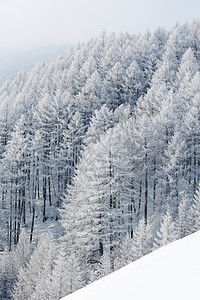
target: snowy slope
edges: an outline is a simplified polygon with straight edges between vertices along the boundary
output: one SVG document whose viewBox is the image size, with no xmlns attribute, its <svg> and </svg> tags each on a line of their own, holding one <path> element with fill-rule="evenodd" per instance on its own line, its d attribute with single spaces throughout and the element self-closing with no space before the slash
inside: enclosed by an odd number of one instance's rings
<svg viewBox="0 0 200 300">
<path fill-rule="evenodd" d="M 200 232 L 196 233 L 157 250 L 125 267 L 87 286 L 62 299 L 65 300 L 141 300 L 145 299 L 152 300 L 175 300 L 173 299 L 180 300 L 193 300 L 200 299 Z"/>
</svg>

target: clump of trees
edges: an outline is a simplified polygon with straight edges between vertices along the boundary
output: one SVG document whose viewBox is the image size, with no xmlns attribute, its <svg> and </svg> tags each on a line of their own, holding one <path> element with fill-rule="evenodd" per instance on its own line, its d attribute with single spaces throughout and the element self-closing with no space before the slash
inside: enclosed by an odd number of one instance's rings
<svg viewBox="0 0 200 300">
<path fill-rule="evenodd" d="M 158 247 L 199 229 L 199 219 L 200 137 L 199 111 L 200 103 L 200 23 L 196 21 L 191 24 L 177 25 L 169 32 L 161 28 L 152 33 L 148 32 L 143 35 L 132 36 L 128 34 L 110 35 L 103 34 L 98 38 L 80 45 L 66 57 L 39 64 L 29 73 L 20 72 L 13 81 L 4 83 L 0 89 L 0 247 L 1 253 L 0 260 L 3 265 L 1 275 L 2 294 L 4 298 L 15 297 L 15 299 L 56 299 L 136 259 Z M 29 248 L 26 252 L 25 261 L 20 267 L 14 258 L 26 231 Z M 7 262 L 14 271 L 12 277 L 5 267 Z M 44 232 L 52 235 L 51 240 L 43 237 Z M 34 268 L 36 273 L 32 277 L 31 272 Z M 31 287 L 26 278 L 33 283 Z"/>
</svg>

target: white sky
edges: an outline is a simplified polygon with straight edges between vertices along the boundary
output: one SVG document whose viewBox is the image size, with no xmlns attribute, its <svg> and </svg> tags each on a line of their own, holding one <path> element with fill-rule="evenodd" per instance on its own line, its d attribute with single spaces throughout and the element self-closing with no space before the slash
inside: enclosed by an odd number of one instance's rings
<svg viewBox="0 0 200 300">
<path fill-rule="evenodd" d="M 186 21 L 190 22 L 194 19 L 197 19 L 200 11 L 200 0 L 0 0 L 0 53 L 8 51 L 24 50 L 39 47 L 46 45 L 61 44 L 80 41 L 87 40 L 98 35 L 104 30 L 108 32 L 126 32 L 134 33 L 143 32 L 147 29 L 153 30 L 159 26 L 163 26 L 169 29 L 178 21 L 183 24 Z"/>
</svg>

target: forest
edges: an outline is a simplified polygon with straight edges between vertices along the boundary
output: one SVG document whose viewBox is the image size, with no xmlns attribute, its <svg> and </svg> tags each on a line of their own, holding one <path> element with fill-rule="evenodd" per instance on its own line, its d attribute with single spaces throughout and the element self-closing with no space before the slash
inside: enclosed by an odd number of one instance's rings
<svg viewBox="0 0 200 300">
<path fill-rule="evenodd" d="M 153 32 L 148 31 L 143 34 L 133 35 L 125 33 L 119 35 L 103 33 L 98 37 L 80 44 L 64 57 L 39 63 L 29 72 L 21 72 L 11 81 L 6 81 L 0 88 L 0 299 L 31 300 L 54 300 L 59 299 L 160 247 L 200 229 L 200 22 L 195 20 L 192 24 L 177 24 L 169 31 L 163 28 L 158 28 Z"/>
</svg>

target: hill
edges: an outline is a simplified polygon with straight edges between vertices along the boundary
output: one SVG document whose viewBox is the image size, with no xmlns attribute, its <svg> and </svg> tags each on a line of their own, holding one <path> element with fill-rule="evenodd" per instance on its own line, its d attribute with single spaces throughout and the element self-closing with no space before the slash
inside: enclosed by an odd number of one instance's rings
<svg viewBox="0 0 200 300">
<path fill-rule="evenodd" d="M 177 241 L 155 251 L 115 272 L 76 292 L 62 299 L 65 300 L 108 300 L 120 300 L 122 299 L 127 300 L 138 299 L 136 300 L 151 299 L 158 300 L 177 299 L 199 299 L 199 290 L 200 262 L 199 256 L 200 248 L 200 232 L 196 232 L 196 233 Z"/>
</svg>

